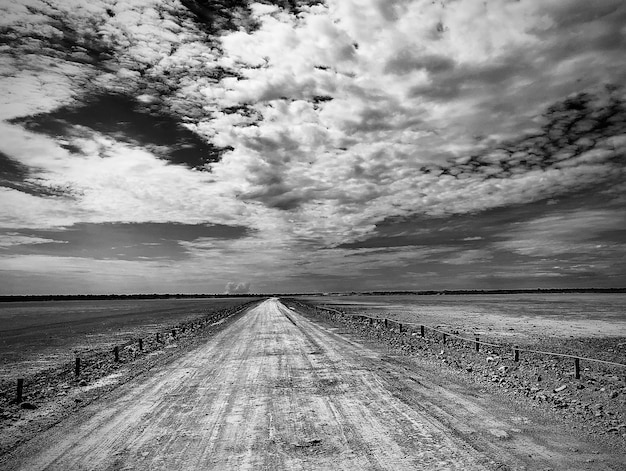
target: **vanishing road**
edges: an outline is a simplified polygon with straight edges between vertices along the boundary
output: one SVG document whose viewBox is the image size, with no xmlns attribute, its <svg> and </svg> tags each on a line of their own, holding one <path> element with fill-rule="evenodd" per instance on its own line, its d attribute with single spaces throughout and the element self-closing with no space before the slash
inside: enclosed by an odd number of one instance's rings
<svg viewBox="0 0 626 471">
<path fill-rule="evenodd" d="M 42 470 L 298 470 L 302 469 L 353 470 L 457 469 L 466 470 L 522 468 L 532 454 L 535 465 L 553 464 L 567 458 L 523 435 L 507 441 L 497 437 L 503 428 L 512 427 L 487 404 L 469 400 L 462 395 L 406 369 L 401 362 L 386 361 L 386 354 L 356 342 L 335 329 L 311 321 L 272 298 L 251 309 L 203 345 L 141 379 L 120 386 L 112 394 L 83 408 L 76 416 L 57 425 L 17 449 L 4 464 L 5 469 Z M 508 467 L 498 468 L 504 462 Z"/>
</svg>

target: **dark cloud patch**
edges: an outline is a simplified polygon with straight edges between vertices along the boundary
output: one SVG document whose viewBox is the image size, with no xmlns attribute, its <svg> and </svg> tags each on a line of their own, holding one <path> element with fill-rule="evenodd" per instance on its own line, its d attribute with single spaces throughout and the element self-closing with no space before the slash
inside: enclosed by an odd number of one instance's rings
<svg viewBox="0 0 626 471">
<path fill-rule="evenodd" d="M 232 240 L 242 238 L 249 234 L 249 229 L 242 226 L 199 224 L 195 225 L 172 223 L 81 223 L 66 228 L 50 230 L 11 229 L 0 230 L 0 234 L 50 240 L 51 242 L 15 245 L 5 249 L 12 254 L 36 254 L 101 259 L 130 260 L 160 259 L 181 260 L 189 257 L 188 249 L 180 242 L 192 242 L 198 239 L 208 238 Z"/>
<path fill-rule="evenodd" d="M 617 169 L 624 169 L 624 151 L 612 144 L 610 138 L 626 134 L 626 104 L 621 96 L 622 88 L 615 86 L 607 86 L 603 94 L 580 93 L 558 102 L 547 108 L 542 117 L 543 124 L 537 132 L 516 139 L 492 144 L 479 152 L 451 163 L 442 165 L 431 164 L 420 169 L 427 174 L 449 175 L 458 178 L 480 175 L 487 179 L 499 178 L 504 179 L 530 171 L 589 164 L 604 164 L 613 166 Z"/>
<path fill-rule="evenodd" d="M 323 4 L 324 0 L 261 0 L 256 2 L 249 0 L 181 0 L 181 2 L 190 13 L 192 17 L 202 30 L 209 34 L 213 34 L 241 29 L 253 32 L 260 24 L 251 17 L 250 3 L 259 3 L 278 6 L 283 10 L 295 15 L 299 14 L 306 7 L 318 4 Z"/>
<path fill-rule="evenodd" d="M 9 181 L 23 181 L 27 177 L 29 172 L 27 167 L 17 161 L 12 159 L 4 153 L 0 152 L 0 181 L 4 182 Z"/>
<path fill-rule="evenodd" d="M 52 112 L 13 119 L 12 123 L 22 125 L 32 131 L 46 134 L 55 137 L 72 135 L 77 132 L 75 126 L 82 126 L 107 135 L 124 142 L 145 147 L 161 158 L 175 164 L 185 165 L 190 168 L 201 169 L 208 163 L 219 161 L 221 155 L 229 148 L 219 148 L 207 142 L 191 131 L 183 126 L 181 121 L 175 117 L 166 113 L 157 106 L 144 105 L 133 98 L 125 95 L 107 93 L 86 98 L 83 102 L 59 108 Z"/>
<path fill-rule="evenodd" d="M 434 217 L 418 214 L 410 216 L 388 218 L 377 224 L 374 233 L 367 238 L 359 241 L 343 244 L 337 247 L 348 249 L 403 247 L 419 246 L 424 247 L 447 247 L 457 250 L 492 249 L 492 244 L 501 241 L 505 232 L 525 227 L 531 221 L 538 218 L 584 210 L 603 210 L 626 211 L 625 203 L 618 196 L 606 191 L 609 186 L 604 182 L 575 192 L 524 204 L 496 208 L 474 213 Z M 626 240 L 624 231 L 613 229 L 596 233 L 596 237 L 610 243 L 621 243 Z"/>
<path fill-rule="evenodd" d="M 11 188 L 31 195 L 43 197 L 70 197 L 74 195 L 72 189 L 68 187 L 63 187 L 46 184 L 43 180 L 35 178 L 32 174 L 32 169 L 16 160 L 12 159 L 4 153 L 0 152 L 0 187 Z"/>
<path fill-rule="evenodd" d="M 11 44 L 12 47 L 3 49 L 3 54 L 7 54 L 19 62 L 26 61 L 30 54 L 42 55 L 74 63 L 96 65 L 110 60 L 114 55 L 114 49 L 104 41 L 99 33 L 106 20 L 95 15 L 86 20 L 86 24 L 77 24 L 64 12 L 45 2 L 41 6 L 29 5 L 27 9 L 37 23 L 24 34 L 22 22 L 18 22 L 0 29 L 0 44 Z"/>
</svg>

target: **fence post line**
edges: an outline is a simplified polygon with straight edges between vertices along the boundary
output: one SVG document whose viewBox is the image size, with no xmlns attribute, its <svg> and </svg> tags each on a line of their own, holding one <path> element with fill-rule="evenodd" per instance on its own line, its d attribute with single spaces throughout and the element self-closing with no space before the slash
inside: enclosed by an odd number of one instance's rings
<svg viewBox="0 0 626 471">
<path fill-rule="evenodd" d="M 580 379 L 580 362 L 579 358 L 574 358 L 575 376 L 576 379 Z"/>
<path fill-rule="evenodd" d="M 18 404 L 22 402 L 23 396 L 23 387 L 24 379 L 22 378 L 18 378 L 17 381 L 17 386 L 16 397 L 15 402 L 18 403 Z"/>
<path fill-rule="evenodd" d="M 119 362 L 119 347 L 117 346 L 115 346 L 113 350 L 114 354 L 114 358 L 115 362 Z"/>
<path fill-rule="evenodd" d="M 515 362 L 519 362 L 519 351 L 518 346 L 515 346 L 514 349 L 514 360 Z"/>
<path fill-rule="evenodd" d="M 479 352 L 480 349 L 479 338 L 477 335 L 475 338 L 475 351 L 478 352 Z"/>
<path fill-rule="evenodd" d="M 75 375 L 77 378 L 80 374 L 80 370 L 81 362 L 80 357 L 76 357 L 75 360 Z"/>
</svg>

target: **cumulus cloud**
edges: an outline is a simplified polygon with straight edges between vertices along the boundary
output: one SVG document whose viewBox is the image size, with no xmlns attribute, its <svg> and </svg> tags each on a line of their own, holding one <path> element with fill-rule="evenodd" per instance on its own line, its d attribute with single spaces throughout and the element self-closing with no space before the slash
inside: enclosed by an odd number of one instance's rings
<svg viewBox="0 0 626 471">
<path fill-rule="evenodd" d="M 233 282 L 231 281 L 226 284 L 225 290 L 226 294 L 246 294 L 250 292 L 250 282 Z"/>
</svg>

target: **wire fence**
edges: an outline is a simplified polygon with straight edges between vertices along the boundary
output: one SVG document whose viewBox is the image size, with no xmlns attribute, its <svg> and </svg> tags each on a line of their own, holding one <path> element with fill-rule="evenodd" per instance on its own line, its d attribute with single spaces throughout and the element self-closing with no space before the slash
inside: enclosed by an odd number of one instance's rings
<svg viewBox="0 0 626 471">
<path fill-rule="evenodd" d="M 123 355 L 130 355 L 133 359 L 139 354 L 158 349 L 169 340 L 174 341 L 179 335 L 216 325 L 250 307 L 259 301 L 255 300 L 231 307 L 208 312 L 204 316 L 172 326 L 165 331 L 161 329 L 146 337 L 134 337 L 124 342 L 120 342 L 104 351 L 94 351 L 88 358 L 77 355 L 68 369 L 72 371 L 75 379 L 80 379 L 87 363 L 104 365 L 100 358 L 104 355 L 116 364 L 123 361 Z M 25 395 L 25 378 L 20 376 L 17 380 L 14 399 L 9 402 L 16 404 L 22 403 Z"/>
<path fill-rule="evenodd" d="M 339 315 L 343 317 L 359 318 L 372 324 L 377 323 L 382 324 L 388 328 L 390 323 L 398 326 L 400 333 L 408 326 L 415 327 L 419 327 L 421 336 L 424 339 L 426 330 L 430 331 L 440 333 L 445 344 L 447 338 L 455 338 L 465 342 L 474 344 L 477 352 L 480 346 L 488 346 L 493 348 L 508 349 L 513 351 L 515 361 L 519 361 L 521 352 L 567 358 L 574 360 L 575 374 L 576 379 L 580 379 L 580 360 L 590 362 L 619 367 L 626 368 L 626 364 L 617 362 L 568 354 L 533 349 L 483 341 L 477 336 L 470 338 L 430 326 L 418 323 L 402 322 L 390 319 L 356 314 L 347 314 L 344 312 L 324 306 L 317 305 L 316 307 Z"/>
</svg>

